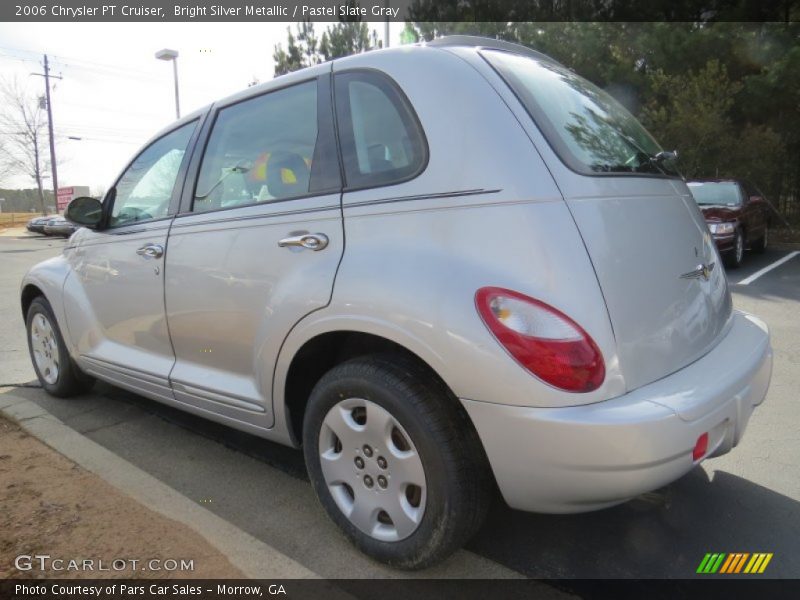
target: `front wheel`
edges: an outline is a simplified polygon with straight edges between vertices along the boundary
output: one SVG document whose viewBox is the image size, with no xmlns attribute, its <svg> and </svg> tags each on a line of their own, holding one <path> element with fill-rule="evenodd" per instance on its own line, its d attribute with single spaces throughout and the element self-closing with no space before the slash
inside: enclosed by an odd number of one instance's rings
<svg viewBox="0 0 800 600">
<path fill-rule="evenodd" d="M 36 374 L 43 389 L 53 396 L 66 397 L 75 395 L 84 391 L 93 384 L 93 379 L 81 372 L 70 356 L 49 303 L 42 297 L 37 297 L 31 303 L 28 309 L 26 322 L 29 351 Z"/>
<path fill-rule="evenodd" d="M 743 234 L 741 229 L 736 229 L 734 244 L 734 248 L 728 254 L 726 258 L 726 265 L 730 268 L 737 268 L 741 266 L 744 256 L 745 243 Z"/>
<path fill-rule="evenodd" d="M 303 438 L 305 458 L 311 481 L 320 502 L 331 518 L 357 547 L 371 557 L 399 568 L 418 569 L 440 561 L 459 548 L 477 531 L 485 515 L 492 488 L 488 465 L 477 435 L 468 418 L 441 383 L 416 365 L 391 356 L 357 358 L 334 367 L 317 384 L 312 392 L 304 419 Z"/>
</svg>

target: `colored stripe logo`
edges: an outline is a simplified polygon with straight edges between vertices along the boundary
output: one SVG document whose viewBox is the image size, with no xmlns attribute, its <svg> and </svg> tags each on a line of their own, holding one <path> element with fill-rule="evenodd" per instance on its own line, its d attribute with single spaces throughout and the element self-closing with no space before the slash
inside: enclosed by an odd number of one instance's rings
<svg viewBox="0 0 800 600">
<path fill-rule="evenodd" d="M 749 574 L 762 574 L 773 557 L 773 553 L 707 553 L 704 557 L 697 569 L 696 573 L 701 574 L 738 574 L 742 573 Z"/>
</svg>

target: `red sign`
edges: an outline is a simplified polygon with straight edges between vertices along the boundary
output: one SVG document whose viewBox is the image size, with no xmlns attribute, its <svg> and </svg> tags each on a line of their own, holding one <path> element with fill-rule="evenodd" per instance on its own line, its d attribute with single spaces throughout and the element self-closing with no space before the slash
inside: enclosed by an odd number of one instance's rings
<svg viewBox="0 0 800 600">
<path fill-rule="evenodd" d="M 58 188 L 57 197 L 57 211 L 63 211 L 69 203 L 73 198 L 74 189 L 71 187 L 64 188 Z"/>
</svg>

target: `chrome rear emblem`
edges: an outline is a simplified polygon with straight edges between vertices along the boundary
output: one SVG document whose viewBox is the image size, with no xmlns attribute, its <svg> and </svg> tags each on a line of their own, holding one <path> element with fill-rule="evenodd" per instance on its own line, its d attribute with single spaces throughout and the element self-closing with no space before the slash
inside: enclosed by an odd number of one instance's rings
<svg viewBox="0 0 800 600">
<path fill-rule="evenodd" d="M 688 279 L 699 279 L 701 278 L 707 282 L 710 278 L 711 273 L 715 267 L 715 263 L 713 262 L 708 264 L 700 264 L 692 271 L 682 274 L 679 278 Z"/>
</svg>

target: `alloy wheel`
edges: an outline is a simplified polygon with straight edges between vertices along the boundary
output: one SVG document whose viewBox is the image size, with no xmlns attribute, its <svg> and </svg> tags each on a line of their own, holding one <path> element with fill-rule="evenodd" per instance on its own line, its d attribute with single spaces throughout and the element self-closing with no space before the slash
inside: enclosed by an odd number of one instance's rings
<svg viewBox="0 0 800 600">
<path fill-rule="evenodd" d="M 58 346 L 52 326 L 44 314 L 38 312 L 32 320 L 30 333 L 32 350 L 37 368 L 42 378 L 49 384 L 55 384 L 58 380 L 60 365 L 60 360 Z"/>
<path fill-rule="evenodd" d="M 380 541 L 397 541 L 407 538 L 418 528 L 424 514 L 426 502 L 426 482 L 424 468 L 418 452 L 408 433 L 390 413 L 378 404 L 362 398 L 349 398 L 340 401 L 329 410 L 322 424 L 319 439 L 319 453 L 322 472 L 326 484 L 337 506 L 353 525 L 366 534 Z"/>
</svg>

